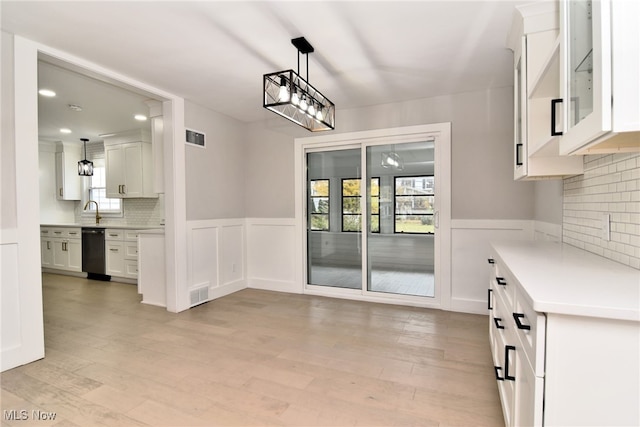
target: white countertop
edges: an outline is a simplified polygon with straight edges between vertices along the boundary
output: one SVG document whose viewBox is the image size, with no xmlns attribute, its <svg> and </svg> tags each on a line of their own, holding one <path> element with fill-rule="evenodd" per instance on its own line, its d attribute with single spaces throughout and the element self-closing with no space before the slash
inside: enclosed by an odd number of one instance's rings
<svg viewBox="0 0 640 427">
<path fill-rule="evenodd" d="M 163 226 L 155 225 L 126 225 L 104 224 L 90 224 L 68 223 L 58 223 L 56 224 L 40 224 L 41 227 L 69 227 L 92 228 L 119 229 L 147 230 L 148 229 L 163 229 Z"/>
<path fill-rule="evenodd" d="M 548 242 L 528 241 L 492 242 L 498 257 L 520 283 L 528 296 L 534 309 L 539 312 L 640 321 L 640 270 L 635 269 L 565 244 Z"/>
</svg>

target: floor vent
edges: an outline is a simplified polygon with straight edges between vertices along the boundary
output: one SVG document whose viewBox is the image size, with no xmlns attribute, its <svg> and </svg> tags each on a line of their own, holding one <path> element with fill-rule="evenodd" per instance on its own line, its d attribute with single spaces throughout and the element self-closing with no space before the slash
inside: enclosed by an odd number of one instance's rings
<svg viewBox="0 0 640 427">
<path fill-rule="evenodd" d="M 190 293 L 190 306 L 192 307 L 207 301 L 208 299 L 208 286 L 205 286 L 200 288 L 192 290 Z"/>
</svg>

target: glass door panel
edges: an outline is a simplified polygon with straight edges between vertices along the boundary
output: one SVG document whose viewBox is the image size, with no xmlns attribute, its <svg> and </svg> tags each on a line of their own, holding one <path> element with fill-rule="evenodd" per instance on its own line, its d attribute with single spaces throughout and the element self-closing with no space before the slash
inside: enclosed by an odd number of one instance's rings
<svg viewBox="0 0 640 427">
<path fill-rule="evenodd" d="M 362 289 L 361 196 L 361 149 L 346 149 L 340 150 L 307 153 L 307 283 L 313 285 L 358 289 Z"/>
<path fill-rule="evenodd" d="M 367 242 L 367 291 L 431 297 L 435 296 L 434 276 L 435 252 L 435 205 L 436 201 L 434 171 L 434 142 L 418 142 L 389 145 L 368 146 L 366 150 L 367 187 L 366 194 L 368 227 Z"/>
<path fill-rule="evenodd" d="M 568 2 L 568 41 L 569 65 L 568 70 L 569 76 L 569 126 L 573 127 L 593 112 L 594 101 L 593 78 L 593 37 L 592 32 L 593 26 L 592 1 L 577 0 Z"/>
</svg>

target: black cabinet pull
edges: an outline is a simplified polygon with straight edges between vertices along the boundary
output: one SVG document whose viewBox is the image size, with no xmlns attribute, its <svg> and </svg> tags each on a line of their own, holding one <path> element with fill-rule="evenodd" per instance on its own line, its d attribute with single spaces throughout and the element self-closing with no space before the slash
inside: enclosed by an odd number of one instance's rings
<svg viewBox="0 0 640 427">
<path fill-rule="evenodd" d="M 488 304 L 487 306 L 488 310 L 492 310 L 493 308 L 491 303 L 492 301 L 492 289 L 488 289 Z"/>
<path fill-rule="evenodd" d="M 496 377 L 496 380 L 500 381 L 504 381 L 504 377 L 500 377 L 499 371 L 503 368 L 496 366 L 494 366 L 495 373 Z"/>
<path fill-rule="evenodd" d="M 506 286 L 507 284 L 507 283 L 504 278 L 500 277 L 496 277 L 496 281 L 498 285 Z"/>
<path fill-rule="evenodd" d="M 495 260 L 490 258 L 488 260 L 489 265 L 490 264 L 495 264 Z"/>
<path fill-rule="evenodd" d="M 562 104 L 563 100 L 561 99 L 552 99 L 551 102 L 551 136 L 558 136 L 563 135 L 563 131 L 557 131 L 557 121 L 556 117 L 557 111 L 557 104 Z"/>
<path fill-rule="evenodd" d="M 515 352 L 516 349 L 515 346 L 506 345 L 505 348 L 505 374 L 504 379 L 512 381 L 515 381 L 515 377 L 509 375 L 509 361 L 510 363 L 509 353 L 512 349 Z"/>
<path fill-rule="evenodd" d="M 518 328 L 519 329 L 525 330 L 529 330 L 531 329 L 530 325 L 526 325 L 522 323 L 521 323 L 520 319 L 525 318 L 525 315 L 521 313 L 513 313 L 513 317 Z"/>
<path fill-rule="evenodd" d="M 521 166 L 523 165 L 522 160 L 522 151 L 523 145 L 522 143 L 518 143 L 517 145 L 516 143 L 516 166 Z"/>
<path fill-rule="evenodd" d="M 499 323 L 502 321 L 502 318 L 498 318 L 494 317 L 493 319 L 496 327 L 498 329 L 504 329 L 504 326 Z"/>
</svg>

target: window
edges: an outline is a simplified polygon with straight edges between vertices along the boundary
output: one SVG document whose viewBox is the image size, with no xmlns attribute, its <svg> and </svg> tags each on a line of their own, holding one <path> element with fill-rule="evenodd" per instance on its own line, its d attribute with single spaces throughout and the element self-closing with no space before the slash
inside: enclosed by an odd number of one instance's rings
<svg viewBox="0 0 640 427">
<path fill-rule="evenodd" d="M 434 212 L 433 208 L 435 199 L 434 190 L 434 176 L 415 176 L 413 177 L 395 177 L 395 214 L 394 229 L 395 233 L 421 233 L 434 234 L 434 229 L 433 218 Z"/>
<path fill-rule="evenodd" d="M 320 179 L 318 180 L 310 180 L 309 187 L 309 194 L 310 205 L 309 209 L 310 215 L 310 226 L 311 230 L 320 231 L 329 231 L 329 179 Z"/>
<path fill-rule="evenodd" d="M 93 176 L 88 178 L 88 200 L 93 200 L 97 202 L 99 206 L 100 214 L 115 214 L 121 216 L 123 212 L 122 209 L 122 199 L 116 198 L 106 198 L 106 179 L 104 159 L 93 159 L 94 167 Z M 95 204 L 90 204 L 87 208 L 87 212 L 95 212 Z"/>
<path fill-rule="evenodd" d="M 360 201 L 361 191 L 359 178 L 351 178 L 347 179 L 342 179 L 342 232 L 361 232 L 361 208 Z M 379 220 L 379 178 L 371 178 L 370 213 L 371 222 L 370 227 L 371 232 L 380 233 Z"/>
</svg>

